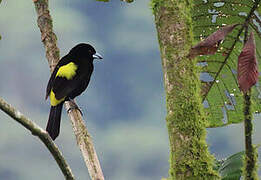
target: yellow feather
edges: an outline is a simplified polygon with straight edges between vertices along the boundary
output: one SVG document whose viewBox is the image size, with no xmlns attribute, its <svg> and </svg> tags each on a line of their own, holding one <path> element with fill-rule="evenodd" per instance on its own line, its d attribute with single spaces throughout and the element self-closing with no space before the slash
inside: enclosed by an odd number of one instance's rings
<svg viewBox="0 0 261 180">
<path fill-rule="evenodd" d="M 59 100 L 55 98 L 55 95 L 53 91 L 51 90 L 50 94 L 50 98 L 51 106 L 55 106 L 59 104 L 63 101 L 64 101 L 65 97 Z"/>
<path fill-rule="evenodd" d="M 71 62 L 67 64 L 60 67 L 57 72 L 56 76 L 63 77 L 64 77 L 69 80 L 70 80 L 76 75 L 77 65 L 75 63 Z"/>
</svg>

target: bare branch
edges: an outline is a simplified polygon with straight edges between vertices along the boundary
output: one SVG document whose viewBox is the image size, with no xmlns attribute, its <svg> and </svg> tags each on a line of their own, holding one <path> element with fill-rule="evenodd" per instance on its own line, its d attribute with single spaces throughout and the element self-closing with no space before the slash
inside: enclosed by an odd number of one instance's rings
<svg viewBox="0 0 261 180">
<path fill-rule="evenodd" d="M 19 111 L 6 102 L 1 98 L 0 99 L 0 109 L 4 111 L 6 113 L 12 118 L 22 125 L 27 129 L 30 130 L 33 135 L 38 137 L 46 146 L 51 153 L 54 158 L 59 166 L 62 172 L 67 180 L 74 180 L 74 177 L 71 170 L 69 166 L 65 160 L 62 154 L 59 150 L 55 143 L 52 140 L 46 131 L 44 130 L 35 123 L 26 117 Z"/>
<path fill-rule="evenodd" d="M 65 106 L 72 123 L 78 146 L 81 150 L 83 156 L 90 175 L 93 180 L 104 180 L 104 178 L 100 164 L 91 138 L 86 128 L 85 124 L 79 111 L 75 109 L 68 111 L 71 106 L 69 102 L 65 102 Z M 59 60 L 59 50 L 57 46 L 56 40 L 57 40 L 56 36 L 53 31 L 52 27 L 52 19 L 49 13 L 48 4 L 48 0 L 33 0 L 38 17 L 37 22 L 39 28 L 41 32 L 41 38 L 45 48 L 46 52 L 46 56 L 50 67 L 52 71 Z"/>
<path fill-rule="evenodd" d="M 79 146 L 83 156 L 85 162 L 88 168 L 90 176 L 91 176 L 92 180 L 104 180 L 103 172 L 102 171 L 93 143 L 90 135 L 88 132 L 79 110 L 69 110 L 71 106 L 71 102 L 69 101 L 64 103 L 68 113 L 69 118 L 70 117 L 73 128 L 76 138 L 78 146 Z"/>
</svg>

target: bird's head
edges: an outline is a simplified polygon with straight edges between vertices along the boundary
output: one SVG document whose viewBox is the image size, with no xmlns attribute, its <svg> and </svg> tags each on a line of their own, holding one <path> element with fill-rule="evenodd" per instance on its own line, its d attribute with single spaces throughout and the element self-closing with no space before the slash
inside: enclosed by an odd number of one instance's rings
<svg viewBox="0 0 261 180">
<path fill-rule="evenodd" d="M 96 59 L 103 59 L 103 57 L 98 53 L 96 51 L 90 44 L 81 43 L 77 45 L 70 50 L 69 54 L 77 58 L 85 58 L 93 60 Z"/>
</svg>

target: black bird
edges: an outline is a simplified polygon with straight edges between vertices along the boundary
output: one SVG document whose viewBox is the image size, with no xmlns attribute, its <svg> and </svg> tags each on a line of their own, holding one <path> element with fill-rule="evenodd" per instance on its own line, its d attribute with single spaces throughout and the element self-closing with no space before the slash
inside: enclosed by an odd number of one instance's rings
<svg viewBox="0 0 261 180">
<path fill-rule="evenodd" d="M 46 130 L 54 141 L 59 134 L 62 108 L 65 101 L 69 101 L 74 99 L 75 97 L 80 95 L 87 87 L 89 83 L 93 70 L 93 59 L 102 59 L 102 56 L 98 53 L 96 53 L 95 49 L 91 45 L 87 44 L 81 43 L 72 48 L 69 53 L 62 58 L 58 63 L 55 68 L 49 80 L 46 91 L 46 100 L 50 96 L 51 107 L 48 121 L 47 125 Z"/>
</svg>

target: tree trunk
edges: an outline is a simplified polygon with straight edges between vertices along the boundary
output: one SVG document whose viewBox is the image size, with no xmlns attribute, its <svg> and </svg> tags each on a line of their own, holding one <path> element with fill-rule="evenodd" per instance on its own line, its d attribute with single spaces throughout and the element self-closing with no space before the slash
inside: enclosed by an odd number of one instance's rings
<svg viewBox="0 0 261 180">
<path fill-rule="evenodd" d="M 204 118 L 204 114 L 200 96 L 200 83 L 198 77 L 196 62 L 187 58 L 188 52 L 192 45 L 193 38 L 192 27 L 192 23 L 190 11 L 192 7 L 192 0 L 152 0 L 152 7 L 155 18 L 156 29 L 157 29 L 161 55 L 166 95 L 167 114 L 166 121 L 168 130 L 170 147 L 170 160 L 169 179 L 194 179 L 198 180 L 205 179 L 210 180 L 215 179 L 219 179 L 219 177 L 215 171 L 213 171 L 213 158 L 208 151 L 208 147 L 205 140 L 206 134 L 206 119 Z"/>
</svg>

